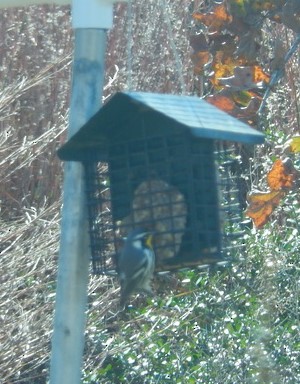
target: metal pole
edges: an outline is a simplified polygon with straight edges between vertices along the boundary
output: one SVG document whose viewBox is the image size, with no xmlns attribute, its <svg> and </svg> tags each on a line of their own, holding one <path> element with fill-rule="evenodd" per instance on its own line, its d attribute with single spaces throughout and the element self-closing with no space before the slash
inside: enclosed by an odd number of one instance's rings
<svg viewBox="0 0 300 384">
<path fill-rule="evenodd" d="M 84 343 L 84 334 L 86 318 L 87 291 L 89 266 L 88 230 L 85 205 L 84 170 L 80 162 L 66 162 L 64 170 L 64 190 L 61 229 L 61 235 L 56 297 L 56 302 L 50 372 L 50 384 L 79 384 L 81 380 L 81 368 Z M 98 109 L 101 103 L 104 77 L 104 69 L 106 45 L 106 32 L 113 24 L 113 3 L 117 0 L 72 0 L 72 10 L 73 27 L 75 31 L 75 43 L 68 138 L 76 133 Z M 45 3 L 68 4 L 71 0 L 0 0 L 0 8 Z"/>
<path fill-rule="evenodd" d="M 81 369 L 84 344 L 84 334 L 86 318 L 87 291 L 89 262 L 89 255 L 87 222 L 85 205 L 84 170 L 81 164 L 76 162 L 70 162 L 65 165 L 64 191 L 61 230 L 61 238 L 57 284 L 57 290 L 50 372 L 50 384 L 79 384 L 81 380 Z M 72 0 L 72 20 L 75 31 L 75 44 L 70 112 L 69 125 L 69 137 L 76 133 L 99 108 L 102 96 L 106 45 L 106 31 L 113 26 L 113 4 L 116 0 Z"/>
<path fill-rule="evenodd" d="M 82 359 L 84 344 L 84 334 L 86 317 L 87 291 L 89 264 L 88 237 L 85 204 L 84 175 L 81 163 L 73 162 L 66 162 L 65 167 L 64 191 L 61 230 L 61 238 L 57 286 L 56 305 L 50 374 L 50 384 L 80 384 Z M 106 42 L 106 30 L 100 29 L 76 29 L 75 34 L 75 45 L 69 127 L 69 137 L 74 134 L 99 108 L 102 95 L 104 71 L 104 62 Z"/>
</svg>

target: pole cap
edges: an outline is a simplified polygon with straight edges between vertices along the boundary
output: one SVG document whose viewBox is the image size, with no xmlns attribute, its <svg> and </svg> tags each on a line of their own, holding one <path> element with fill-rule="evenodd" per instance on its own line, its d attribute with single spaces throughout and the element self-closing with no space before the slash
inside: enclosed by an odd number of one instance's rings
<svg viewBox="0 0 300 384">
<path fill-rule="evenodd" d="M 118 0 L 73 0 L 72 13 L 72 24 L 74 29 L 81 28 L 87 28 L 108 29 L 112 28 L 113 24 L 113 4 Z"/>
</svg>

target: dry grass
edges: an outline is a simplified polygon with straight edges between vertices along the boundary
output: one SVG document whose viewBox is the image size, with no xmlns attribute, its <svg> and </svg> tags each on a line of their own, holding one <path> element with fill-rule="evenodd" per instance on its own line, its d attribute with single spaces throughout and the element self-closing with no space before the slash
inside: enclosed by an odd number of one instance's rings
<svg viewBox="0 0 300 384">
<path fill-rule="evenodd" d="M 49 207 L 44 206 L 36 210 L 32 208 L 24 211 L 24 217 L 9 223 L 1 222 L 2 253 L 1 304 L 0 308 L 1 318 L 1 360 L 2 380 L 8 381 L 18 377 L 26 377 L 29 371 L 31 378 L 37 368 L 40 374 L 42 368 L 48 360 L 49 346 L 52 321 L 57 253 L 59 234 L 59 201 Z"/>
<path fill-rule="evenodd" d="M 62 141 L 67 123 L 72 35 L 70 30 L 68 9 L 49 6 L 0 11 L 1 35 L 6 37 L 1 42 L 2 64 L 2 73 L 0 101 L 1 121 L 0 141 L 1 145 L 0 174 L 1 184 L 0 189 L 1 209 L 0 226 L 2 268 L 0 298 L 1 334 L 0 370 L 2 382 L 28 382 L 35 383 L 44 382 L 49 358 L 50 340 L 52 324 L 59 237 L 59 225 L 62 167 L 54 152 Z"/>
</svg>

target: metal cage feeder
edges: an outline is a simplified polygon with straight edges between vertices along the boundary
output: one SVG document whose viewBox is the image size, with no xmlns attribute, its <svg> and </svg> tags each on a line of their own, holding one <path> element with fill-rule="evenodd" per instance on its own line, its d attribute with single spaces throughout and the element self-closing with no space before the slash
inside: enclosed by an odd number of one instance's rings
<svg viewBox="0 0 300 384">
<path fill-rule="evenodd" d="M 93 272 L 97 274 L 109 274 L 117 272 L 118 256 L 125 236 L 134 228 L 140 227 L 153 232 L 156 261 L 156 271 L 168 271 L 176 269 L 223 262 L 229 259 L 233 249 L 240 245 L 242 213 L 240 197 L 238 162 L 232 151 L 233 143 L 239 142 L 251 144 L 263 143 L 264 135 L 197 97 L 131 92 L 118 92 L 57 152 L 60 158 L 67 161 L 81 161 L 85 168 L 87 203 Z"/>
</svg>

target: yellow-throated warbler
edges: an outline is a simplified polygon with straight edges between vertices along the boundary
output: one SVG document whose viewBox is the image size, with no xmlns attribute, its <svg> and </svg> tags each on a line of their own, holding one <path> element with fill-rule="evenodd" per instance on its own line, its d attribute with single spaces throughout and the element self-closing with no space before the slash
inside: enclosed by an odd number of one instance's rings
<svg viewBox="0 0 300 384">
<path fill-rule="evenodd" d="M 125 241 L 125 243 L 120 255 L 118 263 L 118 271 L 121 288 L 121 296 L 120 305 L 124 306 L 127 299 L 134 292 L 144 292 L 152 294 L 152 290 L 150 284 L 153 276 L 155 265 L 155 255 L 152 246 L 152 234 L 140 228 L 137 228 L 130 232 Z"/>
</svg>

